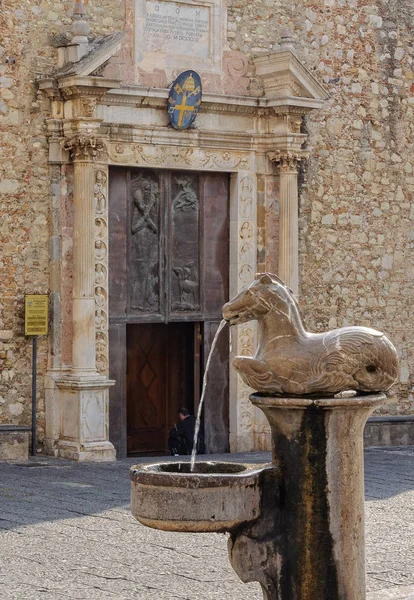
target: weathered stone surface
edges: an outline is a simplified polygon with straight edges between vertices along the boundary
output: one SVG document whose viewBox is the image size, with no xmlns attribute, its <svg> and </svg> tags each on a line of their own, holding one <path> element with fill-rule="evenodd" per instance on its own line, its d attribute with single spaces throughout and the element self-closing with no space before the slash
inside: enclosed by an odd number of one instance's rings
<svg viewBox="0 0 414 600">
<path fill-rule="evenodd" d="M 28 431 L 13 431 L 9 426 L 0 426 L 0 461 L 7 460 L 7 461 L 20 460 L 25 460 L 28 458 L 29 444 L 29 435 Z"/>
<path fill-rule="evenodd" d="M 242 464 L 210 462 L 202 463 L 196 462 L 194 472 L 190 472 L 190 465 L 186 463 L 160 463 L 141 467 L 137 465 L 131 468 L 131 513 L 144 525 L 165 531 L 198 532 L 207 532 L 211 531 L 222 532 L 231 530 L 246 522 L 254 521 L 258 517 L 260 510 L 262 469 L 255 469 Z"/>
<path fill-rule="evenodd" d="M 223 306 L 223 317 L 233 326 L 254 320 L 258 321 L 258 345 L 254 356 L 237 356 L 232 364 L 249 387 L 262 393 L 299 395 L 308 394 L 324 394 L 329 395 L 347 392 L 351 394 L 356 391 L 371 392 L 387 391 L 396 381 L 398 373 L 398 358 L 395 348 L 382 332 L 362 327 L 347 327 L 316 334 L 305 330 L 296 299 L 291 290 L 275 275 L 267 273 L 257 275 L 256 279 L 247 288 Z"/>
</svg>

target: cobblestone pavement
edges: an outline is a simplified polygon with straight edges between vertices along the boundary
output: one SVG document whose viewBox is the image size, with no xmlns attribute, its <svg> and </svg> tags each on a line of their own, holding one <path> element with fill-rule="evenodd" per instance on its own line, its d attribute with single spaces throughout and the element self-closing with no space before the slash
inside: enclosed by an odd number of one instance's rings
<svg viewBox="0 0 414 600">
<path fill-rule="evenodd" d="M 169 533 L 147 529 L 134 520 L 129 511 L 129 466 L 138 461 L 131 459 L 110 464 L 76 464 L 54 459 L 38 458 L 26 463 L 14 464 L 0 463 L 0 599 L 5 600 L 58 600 L 62 598 L 112 600 L 136 599 L 145 600 L 263 600 L 258 584 L 243 585 L 229 566 L 226 546 L 227 536 L 215 534 L 187 534 Z M 366 450 L 366 512 L 368 600 L 414 600 L 414 448 L 378 449 Z M 236 459 L 254 463 L 268 461 L 271 455 L 252 453 L 248 455 L 226 455 L 226 460 Z"/>
</svg>

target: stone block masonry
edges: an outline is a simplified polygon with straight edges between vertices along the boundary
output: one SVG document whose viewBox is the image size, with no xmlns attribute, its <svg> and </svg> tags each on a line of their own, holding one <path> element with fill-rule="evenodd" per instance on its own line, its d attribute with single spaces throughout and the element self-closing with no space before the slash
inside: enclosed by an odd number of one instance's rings
<svg viewBox="0 0 414 600">
<path fill-rule="evenodd" d="M 37 91 L 36 80 L 57 70 L 56 37 L 70 31 L 73 2 L 44 1 L 23 3 L 17 0 L 5 0 L 0 5 L 0 287 L 0 424 L 31 425 L 31 340 L 24 337 L 24 294 L 29 293 L 49 293 L 51 269 L 56 267 L 56 248 L 49 242 L 55 235 L 52 221 L 51 190 L 45 120 L 50 114 L 49 101 Z M 90 23 L 95 35 L 104 34 L 124 28 L 123 2 L 103 0 L 88 7 Z M 38 438 L 41 447 L 45 432 L 44 379 L 48 359 L 48 341 L 41 337 L 38 344 Z M 62 349 L 54 347 L 49 357 L 56 364 Z M 66 191 L 64 178 L 62 179 L 63 195 Z M 60 243 L 59 236 L 53 240 Z M 56 307 L 56 293 L 53 302 Z"/>
<path fill-rule="evenodd" d="M 361 3 L 333 0 L 284 3 L 274 2 L 247 3 L 231 0 L 228 11 L 228 42 L 231 49 L 251 56 L 274 49 L 282 28 L 290 27 L 296 40 L 297 55 L 332 95 L 324 110 L 312 112 L 301 127 L 309 136 L 310 159 L 302 167 L 299 215 L 300 296 L 303 300 L 305 321 L 315 332 L 347 325 L 373 326 L 386 332 L 396 345 L 401 361 L 400 381 L 387 405 L 380 411 L 393 414 L 413 412 L 414 353 L 413 307 L 411 299 L 414 289 L 413 247 L 414 233 L 413 175 L 414 101 L 412 28 L 414 20 L 414 10 L 411 0 Z"/>
</svg>

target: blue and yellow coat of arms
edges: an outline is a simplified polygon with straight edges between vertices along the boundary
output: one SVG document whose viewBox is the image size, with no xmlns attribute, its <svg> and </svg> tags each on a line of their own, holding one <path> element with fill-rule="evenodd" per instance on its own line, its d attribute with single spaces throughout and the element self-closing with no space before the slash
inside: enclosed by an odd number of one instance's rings
<svg viewBox="0 0 414 600">
<path fill-rule="evenodd" d="M 168 114 L 171 125 L 176 129 L 185 129 L 191 126 L 199 110 L 201 103 L 202 89 L 200 76 L 195 71 L 189 70 L 180 74 L 174 82 L 170 91 L 168 99 Z"/>
</svg>

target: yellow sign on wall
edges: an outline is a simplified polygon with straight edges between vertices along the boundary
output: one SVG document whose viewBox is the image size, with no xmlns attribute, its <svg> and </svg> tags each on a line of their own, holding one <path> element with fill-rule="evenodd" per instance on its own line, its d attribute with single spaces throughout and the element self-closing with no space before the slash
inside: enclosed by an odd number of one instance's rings
<svg viewBox="0 0 414 600">
<path fill-rule="evenodd" d="M 25 295 L 25 336 L 38 336 L 48 334 L 48 295 L 35 294 L 37 295 Z"/>
</svg>

